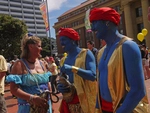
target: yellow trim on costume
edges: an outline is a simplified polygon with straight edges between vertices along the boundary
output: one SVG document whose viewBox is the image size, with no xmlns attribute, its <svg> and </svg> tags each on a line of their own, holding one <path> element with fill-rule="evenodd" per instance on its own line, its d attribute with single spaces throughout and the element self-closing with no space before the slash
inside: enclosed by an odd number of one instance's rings
<svg viewBox="0 0 150 113">
<path fill-rule="evenodd" d="M 72 66 L 72 72 L 76 74 L 77 74 L 79 68 L 74 66 Z"/>
<path fill-rule="evenodd" d="M 96 99 L 96 92 L 97 94 L 96 85 L 97 82 L 95 81 L 86 80 L 84 79 L 78 75 L 74 73 L 74 85 L 77 91 L 77 95 L 78 95 L 81 107 L 84 113 L 93 113 L 95 111 Z M 75 62 L 75 67 L 79 67 L 80 68 L 85 69 L 85 63 L 86 55 L 88 50 L 86 49 L 82 49 L 80 53 L 78 55 Z"/>
</svg>

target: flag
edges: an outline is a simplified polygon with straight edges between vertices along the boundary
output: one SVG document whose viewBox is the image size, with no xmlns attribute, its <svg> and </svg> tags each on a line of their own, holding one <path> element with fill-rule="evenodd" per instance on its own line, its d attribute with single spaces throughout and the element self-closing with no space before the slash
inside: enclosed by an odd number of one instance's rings
<svg viewBox="0 0 150 113">
<path fill-rule="evenodd" d="M 86 12 L 85 17 L 85 27 L 87 32 L 91 32 L 91 27 L 89 17 L 90 10 L 89 8 Z"/>
<path fill-rule="evenodd" d="M 46 2 L 43 2 L 39 7 L 42 14 L 43 19 L 45 24 L 46 30 L 47 32 L 49 29 L 49 25 L 48 21 L 47 12 Z"/>
</svg>

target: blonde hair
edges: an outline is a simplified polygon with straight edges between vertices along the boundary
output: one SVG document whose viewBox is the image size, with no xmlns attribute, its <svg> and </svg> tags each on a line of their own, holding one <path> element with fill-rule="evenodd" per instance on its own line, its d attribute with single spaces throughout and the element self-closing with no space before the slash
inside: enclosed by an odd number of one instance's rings
<svg viewBox="0 0 150 113">
<path fill-rule="evenodd" d="M 25 58 L 26 60 L 29 56 L 30 52 L 28 46 L 30 44 L 35 44 L 42 41 L 41 40 L 39 37 L 32 35 L 34 36 L 32 36 L 27 33 L 22 39 L 21 42 L 21 48 L 22 52 L 20 58 Z"/>
</svg>

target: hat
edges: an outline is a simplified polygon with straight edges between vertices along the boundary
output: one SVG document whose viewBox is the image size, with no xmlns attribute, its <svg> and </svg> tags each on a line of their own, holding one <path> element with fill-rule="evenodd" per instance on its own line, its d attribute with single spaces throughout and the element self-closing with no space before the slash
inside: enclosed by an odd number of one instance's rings
<svg viewBox="0 0 150 113">
<path fill-rule="evenodd" d="M 70 28 L 60 28 L 59 33 L 59 37 L 64 36 L 65 36 L 73 40 L 78 41 L 80 38 L 78 34 L 74 29 Z"/>
<path fill-rule="evenodd" d="M 54 58 L 53 57 L 49 57 L 49 61 L 54 61 Z"/>
<path fill-rule="evenodd" d="M 101 8 L 93 8 L 90 12 L 90 22 L 97 20 L 103 20 L 110 21 L 116 24 L 117 25 L 119 25 L 120 19 L 120 15 L 117 11 L 116 13 L 116 10 L 113 9 L 108 7 L 103 7 Z"/>
</svg>

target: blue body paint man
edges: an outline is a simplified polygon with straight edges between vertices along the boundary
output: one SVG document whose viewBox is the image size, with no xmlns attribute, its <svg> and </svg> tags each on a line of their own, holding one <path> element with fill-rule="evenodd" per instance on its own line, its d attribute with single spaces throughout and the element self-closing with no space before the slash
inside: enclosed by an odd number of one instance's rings
<svg viewBox="0 0 150 113">
<path fill-rule="evenodd" d="M 76 112 L 79 113 L 82 111 L 85 113 L 93 113 L 95 107 L 96 99 L 96 70 L 95 59 L 93 53 L 89 50 L 79 48 L 77 42 L 80 38 L 78 34 L 74 29 L 70 28 L 60 28 L 59 34 L 60 40 L 62 47 L 67 54 L 68 54 L 64 61 L 63 65 L 61 65 L 61 73 L 64 73 L 68 75 L 69 81 L 76 89 L 76 93 L 72 95 L 74 95 L 73 99 L 71 98 L 72 99 L 67 99 L 67 101 L 63 98 L 60 110 L 60 113 L 69 113 L 74 111 L 77 110 Z M 68 93 L 71 89 L 67 86 L 63 84 L 60 83 L 57 85 L 59 92 L 63 93 Z M 77 108 L 79 108 L 83 109 L 78 111 L 76 108 L 78 107 L 69 108 L 69 106 L 82 106 Z M 60 63 L 60 65 L 62 61 L 61 59 Z M 69 110 L 73 109 L 72 110 L 72 111 Z M 84 104 L 79 104 L 82 103 Z M 67 107 L 68 105 L 68 109 Z"/>
<path fill-rule="evenodd" d="M 123 60 L 123 67 L 121 71 L 125 73 L 126 77 L 125 77 L 130 88 L 129 93 L 125 94 L 121 96 L 124 97 L 122 101 L 115 105 L 114 104 L 117 100 L 120 97 L 116 97 L 112 94 L 121 91 L 123 91 L 126 89 L 121 89 L 120 90 L 118 86 L 113 86 L 114 89 L 112 89 L 113 91 L 109 88 L 109 84 L 113 85 L 117 83 L 112 83 L 117 79 L 115 73 L 110 73 L 108 72 L 108 68 L 110 68 L 108 64 L 112 59 L 112 54 L 117 51 L 117 46 L 120 41 L 126 36 L 120 34 L 117 27 L 120 21 L 120 16 L 116 11 L 112 9 L 107 7 L 102 7 L 104 8 L 95 8 L 90 11 L 90 21 L 92 25 L 92 31 L 96 32 L 96 37 L 99 39 L 105 40 L 105 41 L 107 45 L 106 45 L 99 62 L 98 65 L 99 75 L 99 95 L 101 104 L 100 105 L 103 112 L 104 113 L 131 113 L 133 110 L 145 95 L 146 94 L 144 82 L 144 78 L 140 51 L 138 46 L 135 42 L 131 40 L 127 40 L 123 42 L 122 47 L 122 51 L 121 49 Z M 118 69 L 119 69 L 119 67 L 115 66 L 117 67 L 112 67 Z M 97 107 L 100 107 L 98 106 L 98 102 L 97 101 Z M 110 77 L 114 78 L 112 79 L 108 78 Z M 120 85 L 122 84 L 120 80 Z M 114 63 L 115 65 L 115 62 L 111 62 Z M 111 80 L 113 81 L 108 81 Z"/>
</svg>

